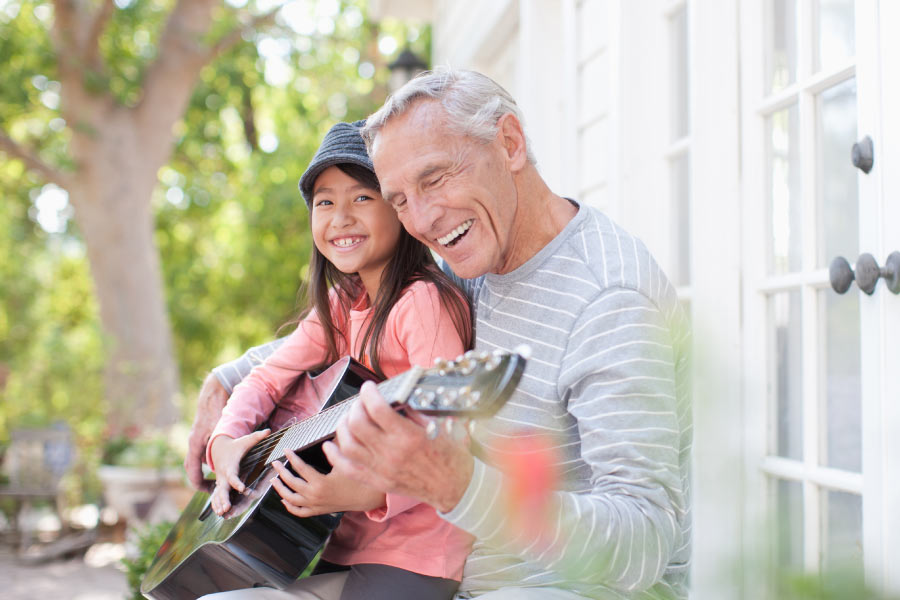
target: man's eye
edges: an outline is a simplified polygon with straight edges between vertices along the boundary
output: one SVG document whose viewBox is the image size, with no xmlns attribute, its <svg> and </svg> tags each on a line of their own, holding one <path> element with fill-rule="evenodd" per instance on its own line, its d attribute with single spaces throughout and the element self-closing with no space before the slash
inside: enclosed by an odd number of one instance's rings
<svg viewBox="0 0 900 600">
<path fill-rule="evenodd" d="M 392 205 L 394 209 L 398 212 L 400 212 L 406 208 L 407 200 L 404 198 L 398 199 L 392 201 Z"/>
</svg>

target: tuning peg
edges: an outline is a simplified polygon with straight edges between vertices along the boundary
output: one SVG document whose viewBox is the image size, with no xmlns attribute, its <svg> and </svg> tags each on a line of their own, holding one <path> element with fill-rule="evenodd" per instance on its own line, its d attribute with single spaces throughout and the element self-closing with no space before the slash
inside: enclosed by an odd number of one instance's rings
<svg viewBox="0 0 900 600">
<path fill-rule="evenodd" d="M 439 434 L 439 428 L 438 419 L 431 419 L 426 426 L 426 438 L 430 440 L 436 439 Z"/>
</svg>

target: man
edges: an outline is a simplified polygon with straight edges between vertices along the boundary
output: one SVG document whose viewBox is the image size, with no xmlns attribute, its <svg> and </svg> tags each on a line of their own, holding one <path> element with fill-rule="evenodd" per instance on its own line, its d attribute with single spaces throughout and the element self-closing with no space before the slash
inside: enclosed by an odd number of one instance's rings
<svg viewBox="0 0 900 600">
<path fill-rule="evenodd" d="M 494 82 L 478 73 L 440 70 L 417 78 L 398 91 L 368 122 L 364 131 L 385 198 L 395 207 L 405 228 L 440 255 L 472 299 L 476 314 L 476 350 L 511 350 L 525 342 L 533 352 L 518 390 L 493 419 L 477 424 L 471 445 L 443 435 L 431 441 L 419 421 L 403 418 L 387 407 L 373 386 L 367 386 L 325 450 L 329 460 L 370 486 L 428 501 L 447 520 L 472 533 L 477 540 L 466 566 L 459 596 L 491 599 L 686 598 L 690 551 L 689 469 L 691 433 L 687 351 L 688 335 L 674 290 L 643 245 L 601 213 L 554 194 L 538 174 L 515 101 Z M 522 508 L 521 480 L 497 467 L 522 456 L 516 440 L 531 442 L 526 462 L 549 464 L 556 481 L 546 495 Z"/>
</svg>

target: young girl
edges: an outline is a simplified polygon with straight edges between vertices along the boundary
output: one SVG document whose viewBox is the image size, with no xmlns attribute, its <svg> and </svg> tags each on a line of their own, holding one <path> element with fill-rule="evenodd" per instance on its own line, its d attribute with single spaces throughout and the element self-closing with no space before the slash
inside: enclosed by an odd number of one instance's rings
<svg viewBox="0 0 900 600">
<path fill-rule="evenodd" d="M 284 343 L 235 389 L 209 441 L 206 460 L 217 473 L 211 505 L 220 516 L 230 509 L 229 490 L 245 491 L 237 473 L 241 456 L 269 431 L 252 432 L 266 420 L 300 373 L 327 366 L 342 356 L 352 355 L 382 377 L 393 377 L 415 365 L 430 366 L 436 357 L 454 358 L 471 345 L 470 309 L 464 297 L 435 264 L 429 250 L 403 230 L 393 208 L 384 201 L 358 128 L 360 124 L 339 123 L 329 131 L 299 184 L 308 206 L 314 246 L 310 263 L 310 311 Z M 472 537 L 438 517 L 434 509 L 411 499 L 368 489 L 335 470 L 324 476 L 293 453 L 285 453 L 297 475 L 275 462 L 279 478 L 273 482 L 288 512 L 300 517 L 344 511 L 343 519 L 324 549 L 322 563 L 350 567 L 341 572 L 316 575 L 298 582 L 284 591 L 296 597 L 423 599 L 450 598 L 458 585 Z M 272 594 L 273 590 L 246 590 L 215 595 Z M 314 413 L 319 406 L 305 408 Z"/>
</svg>

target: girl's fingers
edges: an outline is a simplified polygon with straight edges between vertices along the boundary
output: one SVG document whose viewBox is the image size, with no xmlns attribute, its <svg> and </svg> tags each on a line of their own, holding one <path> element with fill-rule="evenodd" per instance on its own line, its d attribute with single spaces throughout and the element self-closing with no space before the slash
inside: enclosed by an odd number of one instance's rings
<svg viewBox="0 0 900 600">
<path fill-rule="evenodd" d="M 302 460 L 296 453 L 291 450 L 286 450 L 285 455 L 297 475 L 302 479 L 308 483 L 312 479 L 323 476 L 316 469 Z"/>
<path fill-rule="evenodd" d="M 241 438 L 243 448 L 242 455 L 248 450 L 268 435 L 270 431 L 268 428 L 251 433 Z"/>
<path fill-rule="evenodd" d="M 230 489 L 227 483 L 222 479 L 218 479 L 211 495 L 210 503 L 213 510 L 217 514 L 221 516 L 230 509 L 229 490 Z"/>
<path fill-rule="evenodd" d="M 245 493 L 245 485 L 240 479 L 236 472 L 231 472 L 227 474 L 227 481 L 229 486 L 233 489 L 239 493 Z"/>
<path fill-rule="evenodd" d="M 272 479 L 272 485 L 280 496 L 291 505 L 299 507 L 304 505 L 304 497 L 299 493 L 289 488 L 284 484 L 280 478 L 277 477 Z"/>
<path fill-rule="evenodd" d="M 273 480 L 277 482 L 280 481 L 294 491 L 301 491 L 306 483 L 304 479 L 296 476 L 292 473 L 279 461 L 272 462 L 272 464 L 279 477 Z"/>
</svg>

